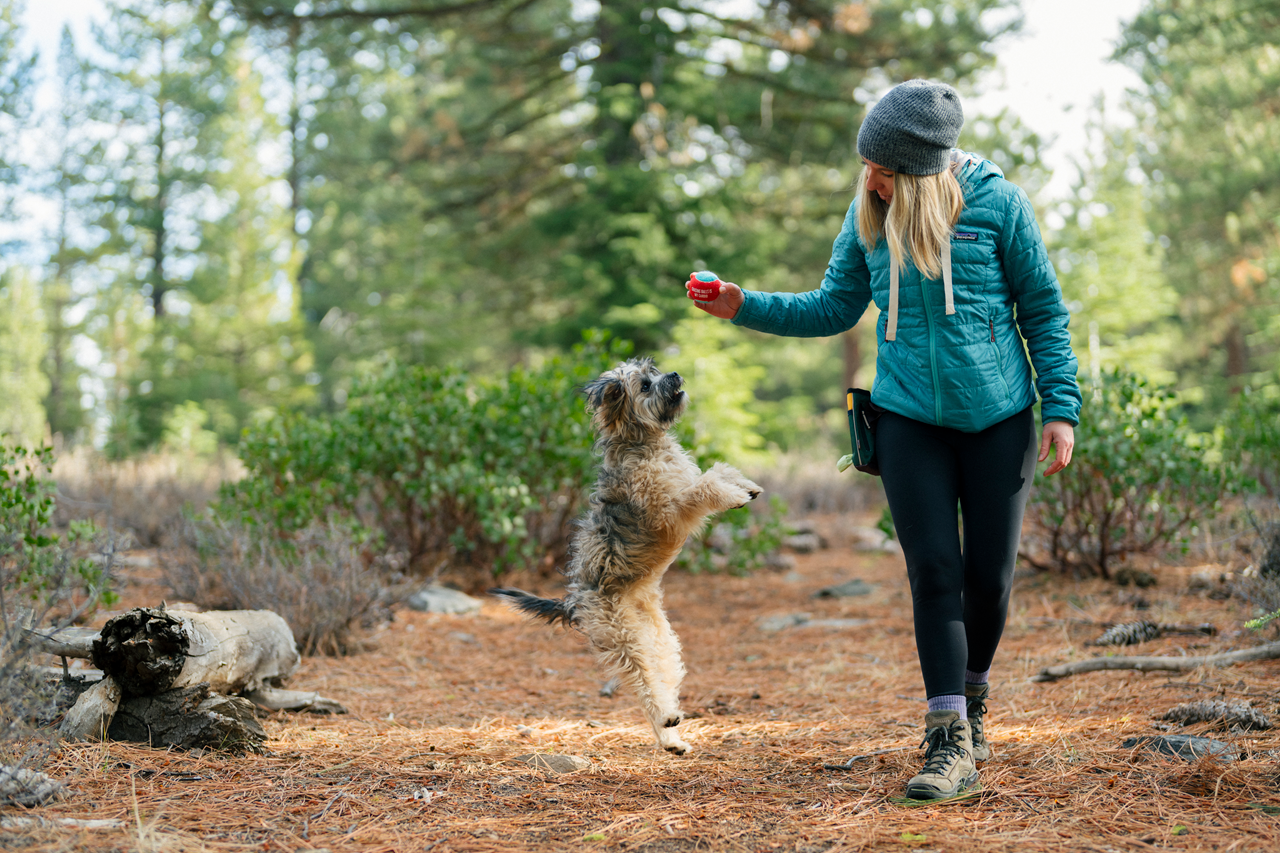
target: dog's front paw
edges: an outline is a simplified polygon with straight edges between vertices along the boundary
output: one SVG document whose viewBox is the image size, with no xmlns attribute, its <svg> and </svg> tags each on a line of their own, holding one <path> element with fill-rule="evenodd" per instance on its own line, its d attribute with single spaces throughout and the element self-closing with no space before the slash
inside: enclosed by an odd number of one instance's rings
<svg viewBox="0 0 1280 853">
<path fill-rule="evenodd" d="M 672 728 L 678 726 L 683 721 L 684 717 L 683 713 L 677 711 L 676 713 L 666 718 L 662 721 L 662 726 L 665 728 Z"/>
</svg>

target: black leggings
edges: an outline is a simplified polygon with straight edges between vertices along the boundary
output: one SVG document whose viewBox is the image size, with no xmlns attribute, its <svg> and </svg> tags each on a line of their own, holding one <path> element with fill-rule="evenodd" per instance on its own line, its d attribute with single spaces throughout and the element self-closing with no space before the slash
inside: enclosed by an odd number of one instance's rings
<svg viewBox="0 0 1280 853">
<path fill-rule="evenodd" d="M 877 422 L 876 437 L 881 474 L 898 539 L 905 557 L 912 594 L 916 641 L 927 697 L 964 694 L 964 671 L 984 672 L 989 669 L 1004 628 L 1024 508 L 1035 471 L 1037 447 L 1032 410 L 1027 409 L 976 434 L 926 424 L 888 411 Z M 964 527 L 963 546 L 957 516 L 957 504 Z"/>
</svg>

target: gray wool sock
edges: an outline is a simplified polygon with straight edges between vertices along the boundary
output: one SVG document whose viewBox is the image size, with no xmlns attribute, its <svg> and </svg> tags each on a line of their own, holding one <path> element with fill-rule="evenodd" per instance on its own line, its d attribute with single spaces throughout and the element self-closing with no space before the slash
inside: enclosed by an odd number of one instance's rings
<svg viewBox="0 0 1280 853">
<path fill-rule="evenodd" d="M 957 711 L 961 720 L 967 720 L 966 703 L 966 698 L 962 695 L 947 694 L 928 698 L 928 711 Z"/>
</svg>

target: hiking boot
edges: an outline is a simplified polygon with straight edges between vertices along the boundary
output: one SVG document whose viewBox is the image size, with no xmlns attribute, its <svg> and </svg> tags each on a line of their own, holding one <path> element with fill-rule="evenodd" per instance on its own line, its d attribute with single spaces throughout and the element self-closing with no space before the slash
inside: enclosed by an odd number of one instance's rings
<svg viewBox="0 0 1280 853">
<path fill-rule="evenodd" d="M 986 761 L 990 758 L 991 752 L 990 746 L 985 736 L 983 718 L 987 711 L 985 703 L 989 693 L 989 685 L 985 683 L 981 684 L 975 684 L 965 683 L 966 712 L 970 725 L 972 740 L 972 754 L 976 763 L 981 763 Z"/>
<path fill-rule="evenodd" d="M 921 772 L 912 778 L 906 786 L 906 796 L 911 799 L 924 800 L 942 799 L 957 795 L 977 782 L 978 774 L 973 760 L 971 734 L 968 721 L 960 719 L 956 711 L 933 711 L 925 715 L 926 734 L 920 746 L 926 748 L 925 765 Z"/>
</svg>

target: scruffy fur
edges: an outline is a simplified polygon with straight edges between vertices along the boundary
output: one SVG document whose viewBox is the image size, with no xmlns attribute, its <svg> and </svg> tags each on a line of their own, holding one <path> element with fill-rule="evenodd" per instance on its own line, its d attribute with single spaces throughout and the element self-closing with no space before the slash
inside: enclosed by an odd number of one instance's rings
<svg viewBox="0 0 1280 853">
<path fill-rule="evenodd" d="M 661 373 L 648 357 L 626 361 L 588 384 L 584 390 L 598 435 L 596 447 L 603 459 L 587 513 L 580 519 L 570 547 L 568 596 L 559 600 L 542 599 L 517 589 L 490 590 L 524 612 L 553 624 L 558 621 L 582 630 L 607 672 L 634 689 L 660 746 L 671 753 L 684 754 L 691 748 L 676 732 L 683 717 L 677 696 L 685 673 L 678 642 L 662 607 L 661 579 L 690 535 L 700 530 L 709 514 L 744 505 L 758 496 L 761 488 L 726 463 L 718 463 L 703 473 L 669 430 L 689 401 L 679 373 Z"/>
</svg>

